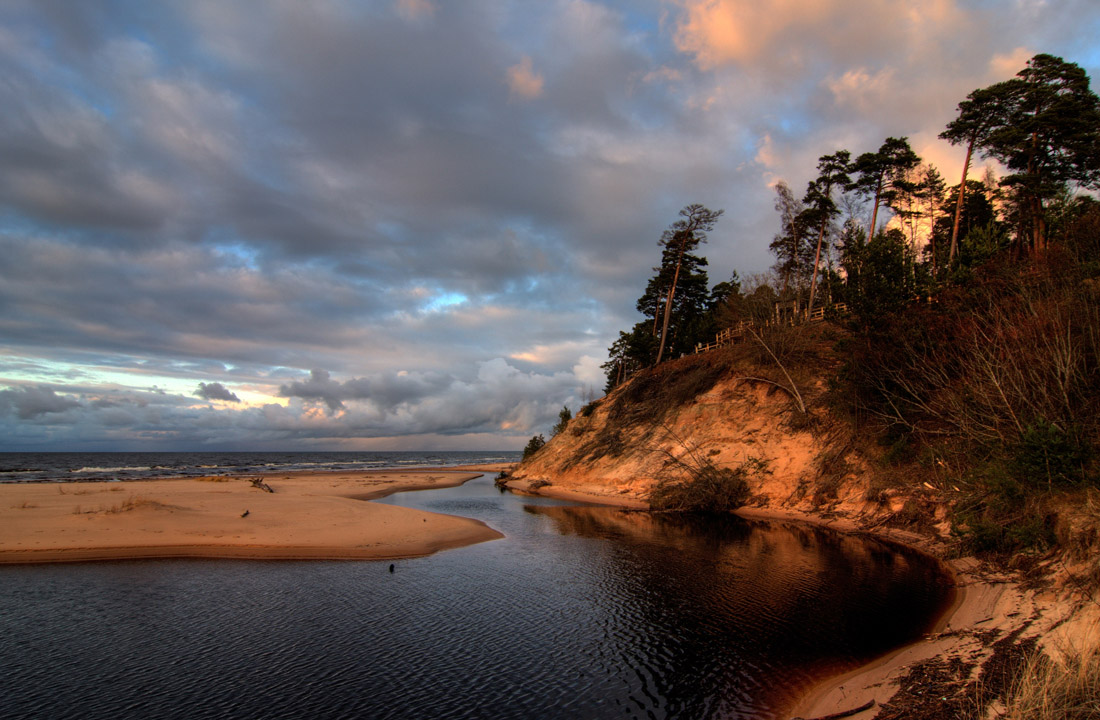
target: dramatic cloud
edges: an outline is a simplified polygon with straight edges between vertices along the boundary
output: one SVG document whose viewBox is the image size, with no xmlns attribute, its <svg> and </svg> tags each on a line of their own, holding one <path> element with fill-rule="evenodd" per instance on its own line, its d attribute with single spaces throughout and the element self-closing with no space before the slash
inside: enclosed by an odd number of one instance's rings
<svg viewBox="0 0 1100 720">
<path fill-rule="evenodd" d="M 0 411 L 14 413 L 20 420 L 31 420 L 49 414 L 58 414 L 79 407 L 79 403 L 71 398 L 57 395 L 55 390 L 42 387 L 25 387 L 0 391 Z"/>
<path fill-rule="evenodd" d="M 599 0 L 469 0 L 318 0 L 309 3 L 232 0 L 13 0 L 0 6 L 0 309 L 0 449 L 263 447 L 521 447 L 532 433 L 547 431 L 564 403 L 575 409 L 604 385 L 600 366 L 616 333 L 636 322 L 634 304 L 660 255 L 656 240 L 685 204 L 696 202 L 727 211 L 704 247 L 713 282 L 765 271 L 772 263 L 766 246 L 777 230 L 772 185 L 805 188 L 819 156 L 845 147 L 857 155 L 903 134 L 954 183 L 962 153 L 936 138 L 968 91 L 1013 75 L 1036 51 L 1062 55 L 1098 77 L 1100 10 L 1090 1 L 1001 3 L 936 0 L 920 5 L 894 0 Z"/>
</svg>

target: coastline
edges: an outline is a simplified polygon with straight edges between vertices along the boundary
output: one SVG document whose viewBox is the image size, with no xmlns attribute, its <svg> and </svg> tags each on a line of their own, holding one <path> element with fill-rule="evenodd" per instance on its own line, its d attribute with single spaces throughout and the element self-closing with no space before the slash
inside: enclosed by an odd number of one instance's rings
<svg viewBox="0 0 1100 720">
<path fill-rule="evenodd" d="M 264 477 L 276 492 L 270 494 L 251 486 L 252 475 L 155 479 L 120 482 L 32 483 L 0 485 L 0 565 L 156 558 L 200 558 L 388 560 L 413 557 L 504 537 L 480 521 L 369 502 L 394 492 L 450 487 L 511 466 L 500 465 L 418 469 L 276 473 Z M 866 534 L 905 546 L 938 560 L 956 584 L 956 599 L 922 639 L 841 673 L 824 674 L 802 691 L 789 712 L 789 717 L 819 718 L 852 710 L 873 701 L 874 706 L 849 717 L 872 718 L 899 692 L 911 667 L 940 657 L 982 662 L 992 654 L 991 638 L 1015 634 L 1038 638 L 1044 649 L 1056 651 L 1100 627 L 1100 606 L 1082 608 L 1054 590 L 1025 589 L 1007 575 L 996 574 L 972 558 L 946 560 L 946 545 L 931 537 L 852 520 L 789 510 L 744 507 L 736 513 L 746 518 L 816 524 L 849 533 Z M 524 480 L 511 480 L 507 486 L 519 493 L 641 510 L 649 505 L 633 493 L 598 485 L 530 487 Z"/>
<path fill-rule="evenodd" d="M 415 557 L 503 537 L 500 533 L 477 520 L 370 502 L 393 492 L 450 487 L 509 466 L 505 464 L 446 468 L 278 473 L 263 478 L 275 490 L 271 494 L 252 486 L 251 475 L 231 475 L 196 478 L 164 478 L 118 482 L 45 483 L 0 484 L 0 564 L 19 564 L 155 558 L 207 558 L 383 560 Z"/>
<path fill-rule="evenodd" d="M 924 637 L 847 671 L 823 675 L 799 696 L 787 713 L 794 720 L 842 716 L 866 720 L 874 717 L 900 692 L 911 667 L 940 658 L 958 659 L 980 665 L 993 654 L 992 638 L 1034 637 L 1045 650 L 1056 654 L 1075 644 L 1075 638 L 1098 634 L 1100 608 L 1085 606 L 1051 589 L 1026 589 L 1011 576 L 994 572 L 974 558 L 947 559 L 947 546 L 933 537 L 881 526 L 872 526 L 849 518 L 829 517 L 799 511 L 744 507 L 734 513 L 744 518 L 805 523 L 856 534 L 865 534 L 904 546 L 937 560 L 954 583 L 957 595 Z M 553 486 L 531 489 L 524 480 L 513 480 L 508 487 L 518 491 L 578 501 L 632 508 L 649 507 L 644 501 L 592 485 L 582 489 Z"/>
</svg>

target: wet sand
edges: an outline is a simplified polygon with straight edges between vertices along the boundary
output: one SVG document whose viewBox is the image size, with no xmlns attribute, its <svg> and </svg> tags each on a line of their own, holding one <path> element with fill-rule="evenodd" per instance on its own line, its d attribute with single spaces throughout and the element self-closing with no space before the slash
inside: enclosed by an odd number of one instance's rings
<svg viewBox="0 0 1100 720">
<path fill-rule="evenodd" d="M 480 521 L 376 503 L 368 501 L 398 491 L 450 487 L 508 466 L 504 465 L 444 469 L 275 474 L 263 477 L 274 493 L 253 487 L 249 476 L 222 476 L 117 482 L 0 484 L 0 564 L 147 558 L 386 559 L 413 557 L 504 537 Z"/>
</svg>

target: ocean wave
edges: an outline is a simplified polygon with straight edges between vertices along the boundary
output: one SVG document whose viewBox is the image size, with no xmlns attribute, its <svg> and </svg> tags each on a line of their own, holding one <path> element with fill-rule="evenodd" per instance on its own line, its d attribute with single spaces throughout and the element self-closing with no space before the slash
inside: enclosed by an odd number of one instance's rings
<svg viewBox="0 0 1100 720">
<path fill-rule="evenodd" d="M 70 469 L 69 473 L 96 473 L 119 472 L 140 472 L 149 471 L 153 468 L 150 466 L 122 466 L 120 467 L 84 467 L 77 469 Z"/>
<path fill-rule="evenodd" d="M 384 466 L 388 462 L 377 460 L 364 461 L 354 460 L 341 460 L 337 461 L 317 462 L 277 462 L 266 463 L 264 467 L 289 467 L 302 468 L 327 467 L 372 466 Z"/>
</svg>

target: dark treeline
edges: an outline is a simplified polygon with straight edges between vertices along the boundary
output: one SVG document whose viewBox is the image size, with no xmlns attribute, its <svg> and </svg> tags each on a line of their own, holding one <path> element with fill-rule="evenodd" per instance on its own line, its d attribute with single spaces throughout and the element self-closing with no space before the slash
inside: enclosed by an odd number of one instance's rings
<svg viewBox="0 0 1100 720">
<path fill-rule="evenodd" d="M 905 137 L 887 137 L 878 149 L 856 155 L 842 148 L 820 157 L 816 175 L 801 198 L 782 180 L 775 185 L 778 231 L 770 245 L 776 261 L 769 275 L 742 280 L 735 271 L 729 280 L 709 287 L 706 258 L 697 252 L 722 212 L 689 205 L 661 238 L 662 258 L 637 305 L 643 319 L 613 343 L 606 368 L 609 390 L 635 373 L 686 353 L 738 321 L 772 319 L 780 300 L 806 318 L 811 310 L 844 303 L 847 310 L 833 334 L 840 370 L 830 379 L 829 408 L 887 447 L 887 462 L 921 462 L 921 474 L 956 492 L 954 523 L 973 549 L 1009 550 L 1054 543 L 1050 499 L 1054 490 L 1096 485 L 1100 442 L 1100 203 L 1089 193 L 1100 187 L 1100 103 L 1081 67 L 1049 55 L 1036 55 L 1013 79 L 971 92 L 940 136 L 967 153 L 962 178 L 953 186 L 913 151 Z M 975 155 L 999 162 L 1001 177 L 988 170 L 980 182 L 966 177 Z"/>
<path fill-rule="evenodd" d="M 1028 265 L 1054 245 L 1076 252 L 1085 251 L 1076 239 L 1098 214 L 1096 199 L 1079 192 L 1100 186 L 1100 105 L 1082 68 L 1049 55 L 1036 55 L 1013 79 L 974 91 L 959 104 L 957 116 L 940 135 L 946 141 L 966 149 L 962 182 L 949 186 L 935 166 L 922 162 L 904 137 L 887 137 L 878 149 L 855 155 L 843 148 L 822 156 L 801 199 L 783 180 L 775 185 L 779 230 L 769 246 L 776 259 L 771 274 L 742 280 L 735 270 L 728 279 L 710 288 L 706 258 L 697 251 L 723 212 L 688 205 L 660 239 L 661 259 L 636 306 L 643 319 L 619 337 L 608 350 L 607 389 L 613 388 L 636 371 L 692 351 L 697 343 L 711 341 L 718 330 L 746 319 L 763 320 L 771 316 L 776 301 L 797 301 L 800 312 L 845 303 L 859 327 L 868 327 L 920 298 L 936 297 L 945 288 L 968 283 L 977 271 L 991 263 Z M 998 161 L 1007 173 L 999 179 L 989 171 L 981 182 L 966 178 L 975 154 Z"/>
</svg>

